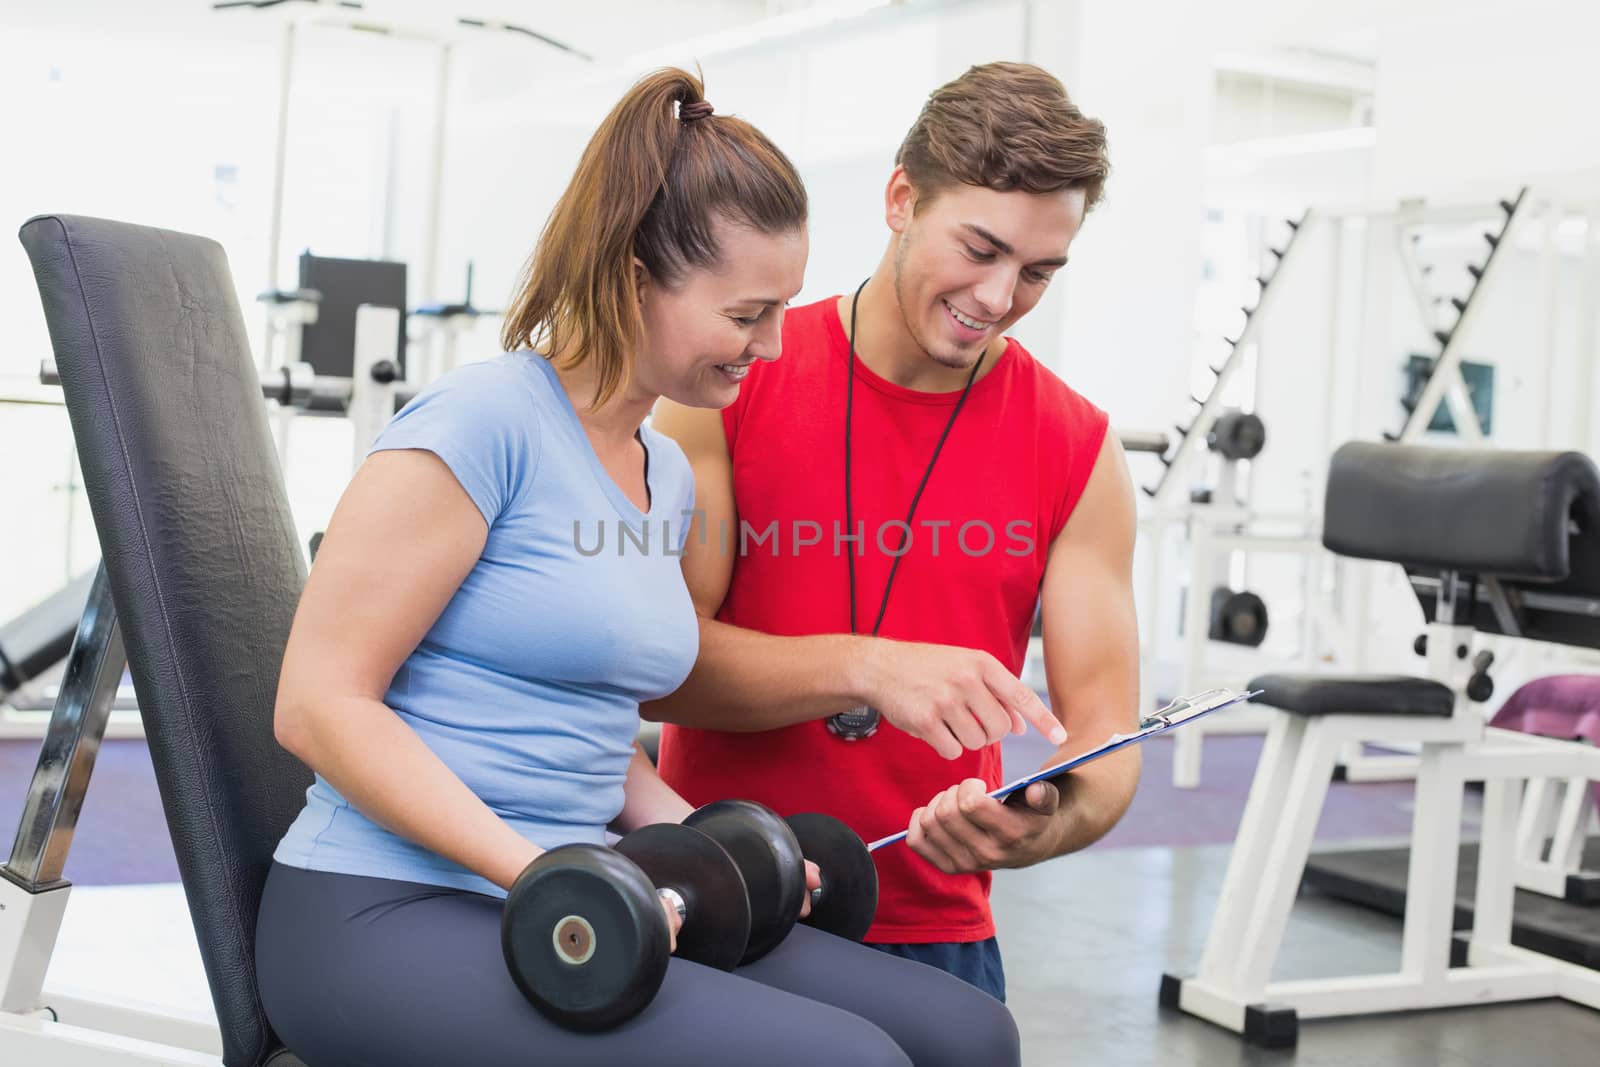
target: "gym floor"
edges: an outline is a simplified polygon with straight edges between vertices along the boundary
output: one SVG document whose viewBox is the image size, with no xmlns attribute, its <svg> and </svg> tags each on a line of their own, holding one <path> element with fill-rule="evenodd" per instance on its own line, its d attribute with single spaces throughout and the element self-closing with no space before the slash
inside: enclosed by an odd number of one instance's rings
<svg viewBox="0 0 1600 1067">
<path fill-rule="evenodd" d="M 1114 1064 L 1118 1067 L 1294 1064 L 1298 1067 L 1370 1065 L 1429 1065 L 1433 1067 L 1594 1064 L 1600 1045 L 1600 1014 L 1574 1004 L 1550 1001 L 1300 1023 L 1299 1046 L 1292 1050 L 1261 1050 L 1244 1045 L 1235 1035 L 1203 1021 L 1157 1006 L 1161 973 L 1191 974 L 1201 953 L 1228 859 L 1229 846 L 1210 847 L 1094 849 L 1038 868 L 998 874 L 992 895 L 1008 977 L 1008 1002 L 1021 1027 L 1025 1065 L 1043 1067 L 1071 1064 Z M 1399 920 L 1303 891 L 1292 914 L 1275 979 L 1311 978 L 1395 970 L 1400 962 Z"/>
<path fill-rule="evenodd" d="M 1297 1050 L 1259 1051 L 1206 1022 L 1158 1008 L 1160 975 L 1192 971 L 1205 939 L 1260 739 L 1224 736 L 1207 741 L 1205 778 L 1199 790 L 1180 793 L 1170 787 L 1170 740 L 1147 745 L 1144 782 L 1134 807 L 1114 833 L 1094 849 L 1028 870 L 998 872 L 993 897 L 1008 977 L 1009 1002 L 1022 1030 L 1026 1065 L 1080 1064 L 1146 1065 L 1297 1064 L 1557 1065 L 1593 1063 L 1600 1043 L 1600 1014 L 1560 1001 L 1303 1023 Z M 78 883 L 50 972 L 50 985 L 87 995 L 137 996 L 170 1012 L 204 1010 L 207 990 L 180 890 L 169 883 L 110 888 L 116 882 L 171 882 L 176 877 L 143 744 L 111 741 L 98 765 L 66 873 Z M 1278 979 L 1391 970 L 1399 963 L 1399 921 L 1307 892 L 1301 895 L 1287 932 Z M 1402 783 L 1334 786 L 1318 836 L 1323 844 L 1362 846 L 1401 840 L 1409 821 L 1410 788 Z M 0 742 L 0 827 L 13 825 L 38 746 L 30 742 Z M 1027 737 L 1007 742 L 1010 770 L 1036 765 L 1038 752 Z M 1469 795 L 1468 833 L 1475 818 Z"/>
<path fill-rule="evenodd" d="M 1600 1014 L 1570 1003 L 1553 1001 L 1301 1023 L 1297 1049 L 1254 1049 L 1220 1027 L 1157 1005 L 1161 974 L 1192 974 L 1201 956 L 1260 747 L 1259 737 L 1208 737 L 1201 786 L 1180 792 L 1171 785 L 1171 739 L 1146 744 L 1140 790 L 1131 809 L 1111 835 L 1092 849 L 1028 870 L 997 872 L 991 896 L 1008 978 L 1008 1002 L 1020 1026 L 1027 1067 L 1112 1063 L 1118 1067 L 1294 1064 L 1298 1067 L 1425 1065 L 1441 1067 L 1592 1064 L 1600 1043 Z M 1297 899 L 1273 979 L 1315 978 L 1392 971 L 1400 966 L 1401 930 L 1399 920 L 1305 890 Z M 1409 783 L 1333 784 L 1319 824 L 1318 847 L 1366 847 L 1405 844 L 1410 830 L 1412 787 Z M 1043 755 L 1038 739 L 1028 735 L 1007 741 L 1007 773 L 1036 766 Z M 1465 797 L 1464 835 L 1476 838 L 1478 795 Z"/>
</svg>

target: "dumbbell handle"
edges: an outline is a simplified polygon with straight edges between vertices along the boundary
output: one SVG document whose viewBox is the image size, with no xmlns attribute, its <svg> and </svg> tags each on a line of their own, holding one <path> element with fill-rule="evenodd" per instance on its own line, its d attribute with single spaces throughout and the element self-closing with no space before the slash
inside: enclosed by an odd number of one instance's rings
<svg viewBox="0 0 1600 1067">
<path fill-rule="evenodd" d="M 659 898 L 667 902 L 673 909 L 681 922 L 686 922 L 688 918 L 688 908 L 684 897 L 675 889 L 671 887 L 659 887 L 656 892 Z M 817 907 L 824 895 L 824 886 L 809 891 L 812 907 Z"/>
<path fill-rule="evenodd" d="M 675 911 L 681 921 L 687 921 L 688 911 L 686 902 L 682 895 L 675 889 L 670 887 L 662 887 L 657 889 L 658 897 L 668 902 Z M 809 891 L 812 906 L 816 907 L 824 897 L 825 887 L 820 887 Z"/>
<path fill-rule="evenodd" d="M 680 922 L 686 922 L 688 917 L 688 910 L 686 902 L 682 895 L 675 889 L 670 887 L 659 887 L 656 892 L 659 898 L 669 903 L 678 916 Z M 813 909 L 818 906 L 824 895 L 824 887 L 820 886 L 818 888 L 808 891 Z"/>
<path fill-rule="evenodd" d="M 680 922 L 687 921 L 687 905 L 685 899 L 677 890 L 670 887 L 662 887 L 657 889 L 657 896 L 666 901 L 672 906 L 679 918 Z"/>
</svg>

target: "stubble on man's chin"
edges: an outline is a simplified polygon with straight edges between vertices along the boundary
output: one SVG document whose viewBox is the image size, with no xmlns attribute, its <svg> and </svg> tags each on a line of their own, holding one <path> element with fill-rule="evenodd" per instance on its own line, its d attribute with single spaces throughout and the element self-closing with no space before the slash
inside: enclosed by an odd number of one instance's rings
<svg viewBox="0 0 1600 1067">
<path fill-rule="evenodd" d="M 918 348 L 931 359 L 944 368 L 959 371 L 969 371 L 987 350 L 987 345 L 974 351 L 957 348 L 946 349 L 932 346 L 908 313 L 903 284 L 903 266 L 911 240 L 911 231 L 907 230 L 898 241 L 893 262 L 892 286 L 897 307 L 906 331 Z"/>
</svg>

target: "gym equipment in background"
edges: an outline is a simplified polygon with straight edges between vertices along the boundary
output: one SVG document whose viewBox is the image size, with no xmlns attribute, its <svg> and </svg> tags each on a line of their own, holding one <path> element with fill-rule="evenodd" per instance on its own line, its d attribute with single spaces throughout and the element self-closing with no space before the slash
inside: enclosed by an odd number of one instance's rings
<svg viewBox="0 0 1600 1067">
<path fill-rule="evenodd" d="M 401 309 L 363 303 L 355 308 L 349 336 L 353 338 L 353 349 L 348 364 L 353 373 L 346 375 L 320 374 L 311 363 L 302 361 L 261 372 L 258 382 L 262 399 L 276 404 L 278 411 L 289 414 L 329 415 L 349 418 L 355 424 L 352 440 L 352 470 L 364 457 L 372 442 L 396 411 L 417 394 L 418 389 L 405 381 L 395 358 L 395 338 L 401 334 Z M 61 376 L 55 364 L 48 360 L 41 364 L 40 381 L 48 385 L 61 385 Z M 284 435 L 276 438 L 281 464 L 285 464 Z M 318 340 L 317 345 L 328 353 L 338 351 Z M 334 336 L 342 338 L 345 332 L 340 328 Z"/>
<path fill-rule="evenodd" d="M 1385 438 L 1391 442 L 1415 443 L 1432 427 L 1441 404 L 1447 405 L 1453 429 L 1464 442 L 1471 444 L 1484 441 L 1484 429 L 1474 408 L 1462 374 L 1463 340 L 1476 314 L 1487 279 L 1496 267 L 1500 248 L 1505 244 L 1513 229 L 1528 213 L 1528 187 L 1523 186 L 1512 200 L 1500 200 L 1497 205 L 1503 217 L 1499 229 L 1483 233 L 1489 252 L 1484 262 L 1467 266 L 1472 281 L 1465 297 L 1451 297 L 1449 302 L 1458 314 L 1455 322 L 1447 327 L 1435 325 L 1433 336 L 1441 346 L 1439 354 L 1428 364 L 1421 389 L 1402 401 L 1407 418 L 1399 434 L 1384 433 Z M 1425 310 L 1432 316 L 1430 304 Z"/>
<path fill-rule="evenodd" d="M 1237 591 L 1220 586 L 1212 590 L 1208 634 L 1211 640 L 1252 647 L 1258 646 L 1264 641 L 1269 621 L 1266 605 L 1260 596 L 1247 590 Z"/>
<path fill-rule="evenodd" d="M 1284 246 L 1268 248 L 1274 264 L 1270 274 L 1263 270 L 1256 278 L 1259 290 L 1256 304 L 1243 307 L 1244 326 L 1237 336 L 1228 338 L 1229 353 L 1221 365 L 1211 368 L 1214 379 L 1211 388 L 1204 398 L 1191 398 L 1198 408 L 1187 425 L 1180 424 L 1175 427 L 1180 437 L 1173 451 L 1162 455 L 1161 459 L 1165 469 L 1155 487 L 1144 487 L 1144 493 L 1154 499 L 1159 509 L 1178 503 L 1181 488 L 1189 474 L 1188 466 L 1205 446 L 1220 451 L 1212 441 L 1214 428 L 1225 412 L 1223 399 L 1228 383 L 1244 363 L 1244 354 L 1251 345 L 1274 286 L 1289 264 L 1302 232 L 1310 217 L 1309 211 L 1298 219 L 1285 220 L 1290 232 Z"/>
<path fill-rule="evenodd" d="M 419 265 L 418 302 L 425 305 L 436 302 L 444 201 L 444 185 L 452 68 L 458 48 L 486 34 L 505 35 L 588 62 L 595 58 L 581 49 L 529 27 L 499 19 L 462 16 L 452 19 L 449 26 L 399 21 L 359 9 L 361 4 L 311 1 L 303 6 L 290 0 L 213 0 L 212 10 L 231 18 L 241 16 L 267 20 L 281 31 L 273 154 L 274 165 L 265 276 L 269 294 L 279 288 L 286 182 L 288 170 L 292 92 L 301 39 L 312 31 L 350 32 L 428 46 L 435 50 L 436 65 L 427 213 Z M 266 339 L 258 356 L 258 367 L 263 373 L 279 363 L 289 365 L 299 361 L 292 353 L 279 360 L 274 355 L 281 317 L 269 310 Z M 392 254 L 389 235 L 393 227 L 394 207 L 389 189 L 379 191 L 383 199 L 384 237 L 381 258 Z M 403 297 L 398 307 L 408 306 Z"/>
<path fill-rule="evenodd" d="M 1240 500 L 1238 463 L 1256 458 L 1265 446 L 1266 432 L 1263 420 L 1256 413 L 1228 410 L 1220 415 L 1207 435 L 1207 447 L 1220 458 L 1219 491 L 1206 490 L 1202 499 L 1190 498 L 1197 504 L 1216 504 L 1224 508 L 1239 508 Z M 1269 619 L 1265 602 L 1259 595 L 1249 590 L 1217 585 L 1211 591 L 1207 635 L 1211 640 L 1252 647 L 1260 646 L 1266 637 Z M 1214 561 L 1191 550 L 1191 581 L 1193 590 L 1198 590 L 1205 570 L 1210 569 L 1226 574 L 1231 570 L 1231 553 L 1225 550 Z M 1201 522 L 1204 512 L 1196 512 L 1195 520 Z"/>
<path fill-rule="evenodd" d="M 94 572 L 87 572 L 0 627 L 0 702 L 4 700 L 28 682 L 61 662 L 68 654 L 93 583 Z"/>
<path fill-rule="evenodd" d="M 1174 447 L 1160 455 L 1164 468 L 1157 484 L 1143 488 L 1152 501 L 1140 519 L 1141 691 L 1152 698 L 1222 685 L 1236 686 L 1271 662 L 1299 669 L 1352 660 L 1357 648 L 1344 612 L 1324 590 L 1330 568 L 1335 587 L 1346 577 L 1320 546 L 1320 518 L 1310 509 L 1272 513 L 1252 505 L 1249 483 L 1268 438 L 1261 413 L 1228 406 L 1245 401 L 1234 386 L 1250 360 L 1259 357 L 1262 326 L 1268 309 L 1279 302 L 1291 266 L 1303 257 L 1314 216 L 1308 212 L 1282 221 L 1283 234 L 1266 245 L 1255 277 L 1258 299 L 1242 308 L 1243 326 L 1227 339 L 1227 355 L 1210 369 L 1211 383 L 1189 399 L 1191 413 L 1177 424 Z M 1215 733 L 1263 733 L 1270 719 L 1256 708 L 1243 710 L 1185 731 L 1174 737 L 1173 780 L 1182 789 L 1199 785 L 1205 737 Z M 1275 595 L 1289 591 L 1289 603 L 1275 616 L 1261 582 L 1270 582 L 1273 571 L 1256 563 L 1262 557 L 1285 559 L 1298 573 L 1271 586 Z M 1268 642 L 1274 622 L 1282 639 Z"/>
<path fill-rule="evenodd" d="M 1428 622 L 1427 677 L 1279 673 L 1252 680 L 1274 713 L 1196 975 L 1163 977 L 1160 1001 L 1272 1047 L 1296 1043 L 1299 1020 L 1552 997 L 1600 1008 L 1600 971 L 1566 962 L 1544 948 L 1514 946 L 1515 859 L 1524 782 L 1545 779 L 1600 781 L 1600 748 L 1487 727 L 1465 690 L 1486 662 L 1471 656 L 1475 634 L 1488 632 L 1596 649 L 1600 643 L 1600 473 L 1582 454 L 1350 443 L 1334 454 L 1327 482 L 1323 542 L 1336 555 L 1403 564 Z M 1283 982 L 1270 981 L 1337 758 L 1346 746 L 1365 742 L 1420 744 L 1400 969 L 1397 973 Z M 1466 781 L 1485 782 L 1472 929 L 1453 941 Z"/>
<path fill-rule="evenodd" d="M 1600 905 L 1600 855 L 1585 855 L 1600 849 L 1600 839 L 1590 841 L 1589 832 L 1600 806 L 1600 786 L 1579 778 L 1530 780 L 1524 800 L 1517 844 L 1517 883 L 1520 888 L 1580 906 Z M 1496 711 L 1490 726 L 1541 736 L 1584 741 L 1600 746 L 1600 674 L 1562 674 L 1537 678 L 1520 686 Z"/>
<path fill-rule="evenodd" d="M 315 314 L 299 328 L 298 361 L 309 364 L 316 375 L 349 379 L 354 373 L 354 355 L 357 344 L 357 311 L 361 306 L 390 307 L 404 316 L 407 308 L 407 268 L 404 262 L 327 257 L 303 252 L 299 258 L 299 294 L 314 294 Z M 392 359 L 398 378 L 406 378 L 406 339 L 404 331 L 396 331 Z"/>
</svg>

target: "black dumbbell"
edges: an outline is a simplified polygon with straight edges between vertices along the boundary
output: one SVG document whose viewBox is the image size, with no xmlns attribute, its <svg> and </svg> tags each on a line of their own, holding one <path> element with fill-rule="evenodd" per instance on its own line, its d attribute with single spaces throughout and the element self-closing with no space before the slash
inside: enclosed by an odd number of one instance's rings
<svg viewBox="0 0 1600 1067">
<path fill-rule="evenodd" d="M 1269 622 L 1266 605 L 1260 596 L 1250 591 L 1235 591 L 1223 585 L 1213 589 L 1210 606 L 1211 615 L 1208 633 L 1212 640 L 1254 647 L 1260 645 L 1265 639 Z"/>
<path fill-rule="evenodd" d="M 1259 455 L 1265 444 L 1265 430 L 1263 420 L 1256 414 L 1232 410 L 1219 416 L 1207 437 L 1208 446 L 1229 460 L 1250 460 Z"/>
<path fill-rule="evenodd" d="M 1492 697 L 1494 690 L 1493 678 L 1488 673 L 1494 661 L 1494 652 L 1487 650 L 1480 650 L 1473 659 L 1473 672 L 1466 685 L 1466 693 L 1470 700 L 1481 703 L 1487 701 Z"/>
<path fill-rule="evenodd" d="M 723 800 L 701 807 L 683 822 L 709 835 L 735 859 L 751 893 L 751 935 L 742 963 L 758 961 L 780 943 L 800 920 L 799 914 L 806 888 L 804 860 L 809 859 L 818 865 L 824 886 L 812 895 L 812 913 L 804 920 L 808 925 L 855 940 L 863 938 L 877 910 L 878 874 L 863 841 L 841 821 L 811 812 L 786 820 L 761 804 L 746 800 Z"/>
<path fill-rule="evenodd" d="M 741 961 L 751 932 L 750 898 L 738 865 L 719 844 L 696 830 L 672 824 L 652 824 L 623 837 L 614 848 L 583 844 L 561 846 L 543 853 L 522 872 L 508 894 L 502 918 L 502 947 L 512 979 L 529 1001 L 559 1025 L 578 1031 L 600 1031 L 622 1024 L 648 1006 L 660 988 L 668 967 L 672 934 L 660 900 L 674 904 L 683 920 L 676 955 L 730 972 Z"/>
</svg>

